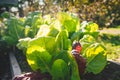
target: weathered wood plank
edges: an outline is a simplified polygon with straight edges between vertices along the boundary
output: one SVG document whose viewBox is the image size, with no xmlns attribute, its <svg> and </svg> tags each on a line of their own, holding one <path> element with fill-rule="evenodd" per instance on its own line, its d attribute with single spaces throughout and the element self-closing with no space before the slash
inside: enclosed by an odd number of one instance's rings
<svg viewBox="0 0 120 80">
<path fill-rule="evenodd" d="M 12 77 L 17 76 L 15 75 L 20 75 L 21 74 L 21 70 L 17 61 L 13 53 L 11 52 L 10 51 L 9 55 L 11 67 Z"/>
</svg>

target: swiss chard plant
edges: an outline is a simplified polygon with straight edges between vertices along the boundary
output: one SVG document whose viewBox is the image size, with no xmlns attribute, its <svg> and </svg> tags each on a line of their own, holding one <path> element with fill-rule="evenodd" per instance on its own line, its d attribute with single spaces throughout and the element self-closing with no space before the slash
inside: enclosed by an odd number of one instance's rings
<svg viewBox="0 0 120 80">
<path fill-rule="evenodd" d="M 80 78 L 78 70 L 78 66 L 72 54 L 71 53 L 72 47 L 72 43 L 74 40 L 78 40 L 81 44 L 83 48 L 81 54 L 85 57 L 87 61 L 86 68 L 86 72 L 91 72 L 95 74 L 97 74 L 101 72 L 104 68 L 107 62 L 106 57 L 106 51 L 103 45 L 102 45 L 96 41 L 96 37 L 97 38 L 99 33 L 98 30 L 98 26 L 96 23 L 90 22 L 86 22 L 80 23 L 79 19 L 75 16 L 73 14 L 63 13 L 65 12 L 61 12 L 57 14 L 56 18 L 53 18 L 49 16 L 45 17 L 41 17 L 38 18 L 38 22 L 33 23 L 35 27 L 37 25 L 35 24 L 40 24 L 38 28 L 40 29 L 36 31 L 34 28 L 32 28 L 35 32 L 34 37 L 29 37 L 21 39 L 19 39 L 19 43 L 17 45 L 18 48 L 24 50 L 24 51 L 26 54 L 27 60 L 29 64 L 34 71 L 38 70 L 43 73 L 48 73 L 52 76 L 52 80 L 80 80 Z M 31 23 L 28 25 L 31 26 Z M 39 19 L 39 18 L 40 18 L 40 22 Z"/>
<path fill-rule="evenodd" d="M 2 40 L 6 42 L 9 46 L 12 46 L 17 44 L 19 39 L 24 37 L 24 31 L 23 33 L 24 29 L 24 28 L 22 20 L 17 18 L 14 16 L 9 15 L 9 18 L 6 12 L 5 14 L 4 12 L 3 17 L 4 19 L 5 17 L 4 26 L 5 28 L 2 34 Z"/>
<path fill-rule="evenodd" d="M 5 42 L 6 42 L 9 47 L 14 45 L 15 46 L 18 42 L 18 40 L 22 38 L 29 37 L 33 38 L 36 34 L 38 30 L 40 25 L 46 22 L 44 21 L 43 20 L 41 14 L 38 12 L 29 13 L 25 18 L 18 18 L 15 16 L 7 12 L 6 12 L 2 14 L 3 22 L 4 26 L 4 30 L 0 31 L 2 32 L 1 36 L 2 36 L 1 40 Z"/>
</svg>

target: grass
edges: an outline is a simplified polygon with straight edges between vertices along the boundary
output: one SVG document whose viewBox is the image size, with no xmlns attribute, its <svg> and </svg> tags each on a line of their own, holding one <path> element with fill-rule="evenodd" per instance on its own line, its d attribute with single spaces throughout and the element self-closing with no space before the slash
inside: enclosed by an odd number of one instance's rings
<svg viewBox="0 0 120 80">
<path fill-rule="evenodd" d="M 120 28 L 109 28 L 111 29 L 107 29 L 105 30 L 104 28 L 104 30 L 100 32 L 100 35 L 98 41 L 99 41 L 103 44 L 104 44 L 107 50 L 107 59 L 113 60 L 119 62 L 120 62 Z"/>
</svg>

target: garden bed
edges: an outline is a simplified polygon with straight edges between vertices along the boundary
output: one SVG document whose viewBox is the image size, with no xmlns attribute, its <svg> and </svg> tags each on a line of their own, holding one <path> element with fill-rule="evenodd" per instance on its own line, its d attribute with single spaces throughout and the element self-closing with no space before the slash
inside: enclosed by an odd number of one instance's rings
<svg viewBox="0 0 120 80">
<path fill-rule="evenodd" d="M 116 62 L 112 61 L 108 61 L 108 64 L 102 72 L 96 75 L 95 75 L 91 73 L 85 74 L 83 78 L 83 80 L 120 80 L 120 64 Z"/>
<path fill-rule="evenodd" d="M 8 54 L 3 51 L 4 52 L 0 51 L 0 80 L 11 80 L 10 66 L 9 58 Z"/>
<path fill-rule="evenodd" d="M 91 73 L 86 73 L 83 77 L 82 75 L 81 80 L 120 80 L 120 63 L 119 63 L 112 61 L 109 60 L 107 65 L 104 70 L 100 73 L 96 75 Z M 23 74 L 29 72 L 31 72 L 32 71 L 26 60 L 26 58 L 24 54 L 19 52 L 15 54 L 16 57 L 21 69 L 22 73 Z"/>
</svg>

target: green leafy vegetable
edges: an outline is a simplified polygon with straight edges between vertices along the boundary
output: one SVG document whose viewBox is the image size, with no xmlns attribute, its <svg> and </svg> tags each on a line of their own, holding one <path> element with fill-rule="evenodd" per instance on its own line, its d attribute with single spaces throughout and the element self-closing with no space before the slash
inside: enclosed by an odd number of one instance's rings
<svg viewBox="0 0 120 80">
<path fill-rule="evenodd" d="M 55 47 L 55 38 L 53 37 L 48 36 L 50 37 L 41 37 L 35 38 L 29 41 L 28 46 L 28 47 L 36 45 L 42 47 L 52 54 L 53 51 L 54 53 Z"/>
<path fill-rule="evenodd" d="M 85 22 L 81 23 L 81 30 L 85 36 L 87 34 L 91 35 L 96 38 L 96 36 L 97 38 L 99 33 L 98 30 L 98 25 L 97 24 L 92 22 L 88 22 L 84 21 Z"/>
<path fill-rule="evenodd" d="M 69 14 L 62 12 L 60 13 L 58 13 L 57 17 L 59 21 L 60 21 L 63 26 L 63 29 L 68 29 L 66 30 L 70 33 L 72 33 L 79 30 L 80 27 L 79 26 L 80 22 L 79 24 L 79 19 L 75 16 L 73 16 Z M 69 36 L 71 36 L 70 34 Z"/>
<path fill-rule="evenodd" d="M 6 22 L 7 30 L 7 32 L 3 35 L 2 39 L 8 43 L 8 45 L 16 45 L 18 41 L 18 39 L 22 38 L 23 36 L 24 38 L 24 34 L 23 30 L 24 32 L 24 27 L 21 21 L 14 17 L 9 18 Z"/>
<path fill-rule="evenodd" d="M 78 70 L 78 66 L 72 54 L 71 55 L 72 46 L 72 42 L 75 40 L 81 41 L 80 42 L 82 46 L 82 50 L 81 54 L 86 58 L 87 62 L 87 66 L 86 71 L 88 72 L 92 72 L 95 74 L 99 73 L 100 72 L 104 69 L 105 66 L 107 61 L 106 58 L 106 51 L 104 47 L 99 43 L 97 43 L 96 38 L 97 38 L 99 33 L 98 30 L 98 26 L 96 23 L 90 22 L 84 22 L 80 24 L 79 19 L 71 14 L 65 13 L 66 12 L 62 12 L 58 13 L 56 18 L 52 17 L 49 15 L 43 17 L 39 14 L 38 13 L 34 15 L 32 14 L 28 15 L 28 16 L 25 21 L 24 25 L 29 27 L 25 27 L 24 29 L 25 33 L 25 36 L 30 37 L 32 38 L 28 38 L 20 39 L 18 44 L 17 46 L 21 49 L 26 51 L 27 60 L 29 64 L 33 70 L 37 70 L 40 69 L 43 73 L 46 72 L 52 75 L 52 80 L 80 80 L 80 76 Z M 29 34 L 33 36 L 28 36 Z"/>
<path fill-rule="evenodd" d="M 44 48 L 43 48 L 39 46 L 31 46 L 33 47 L 29 47 L 27 50 L 26 57 L 27 55 L 27 60 L 29 64 L 33 70 L 38 70 L 39 69 L 43 72 L 47 72 L 51 73 L 50 68 L 51 63 L 52 59 L 51 61 L 52 57 Z"/>
<path fill-rule="evenodd" d="M 96 41 L 94 37 L 90 35 L 85 35 L 80 39 L 79 43 L 80 42 L 82 46 L 82 52 L 86 50 L 87 48 L 88 47 L 93 44 L 97 42 Z"/>
<path fill-rule="evenodd" d="M 60 32 L 59 33 L 56 38 L 57 48 L 58 46 L 59 50 L 68 50 L 69 49 L 69 45 L 71 45 L 69 40 L 68 37 L 68 32 L 65 30 L 64 30 Z"/>
<path fill-rule="evenodd" d="M 67 63 L 62 59 L 59 59 L 55 60 L 52 66 L 52 75 L 54 76 L 53 79 L 54 80 L 68 80 L 69 79 L 68 74 L 69 76 L 69 69 Z"/>
<path fill-rule="evenodd" d="M 95 74 L 100 73 L 104 68 L 107 62 L 106 59 L 106 55 L 105 48 L 101 45 L 97 43 L 96 43 L 94 44 L 93 44 L 86 49 L 88 50 L 85 50 L 84 55 L 85 53 L 84 57 L 85 56 L 87 60 L 87 69 L 85 69 L 89 72 L 93 72 Z"/>
</svg>

